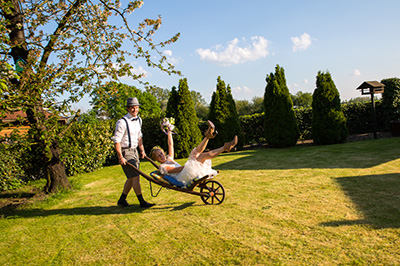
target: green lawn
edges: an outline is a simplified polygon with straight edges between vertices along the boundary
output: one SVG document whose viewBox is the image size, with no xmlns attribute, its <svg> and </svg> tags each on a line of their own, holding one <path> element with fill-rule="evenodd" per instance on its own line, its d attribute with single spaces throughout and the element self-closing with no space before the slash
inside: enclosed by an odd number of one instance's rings
<svg viewBox="0 0 400 266">
<path fill-rule="evenodd" d="M 132 192 L 127 199 L 134 206 L 122 208 L 116 206 L 125 178 L 120 166 L 108 167 L 92 173 L 76 176 L 71 179 L 76 189 L 44 200 L 34 202 L 16 210 L 12 215 L 0 219 L 0 265 L 268 265 L 272 264 L 293 265 L 328 265 L 337 264 L 380 265 L 400 265 L 400 137 L 325 146 L 304 145 L 285 149 L 257 149 L 224 154 L 213 160 L 213 166 L 221 172 L 215 179 L 224 185 L 227 199 L 220 205 L 204 205 L 199 197 L 171 190 L 163 189 L 157 198 L 151 198 L 148 181 L 142 178 L 142 187 L 145 199 L 158 205 L 149 209 L 140 209 Z M 154 168 L 147 162 L 142 162 L 141 169 L 149 173 Z M 154 185 L 153 190 L 160 188 Z"/>
</svg>

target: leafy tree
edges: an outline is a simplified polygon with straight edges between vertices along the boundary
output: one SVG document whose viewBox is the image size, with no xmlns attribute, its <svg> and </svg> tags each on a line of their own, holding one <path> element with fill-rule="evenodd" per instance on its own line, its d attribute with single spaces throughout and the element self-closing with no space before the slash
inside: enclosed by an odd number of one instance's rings
<svg viewBox="0 0 400 266">
<path fill-rule="evenodd" d="M 146 92 L 150 93 L 151 95 L 155 96 L 161 107 L 161 111 L 164 112 L 166 111 L 166 108 L 169 96 L 169 90 L 156 86 L 151 86 L 147 88 L 146 87 Z"/>
<path fill-rule="evenodd" d="M 216 127 L 218 134 L 209 144 L 209 148 L 216 148 L 222 146 L 226 142 L 231 140 L 236 135 L 238 135 L 239 142 L 237 147 L 242 147 L 244 139 L 241 130 L 240 123 L 237 112 L 235 103 L 232 96 L 230 87 L 225 85 L 225 82 L 219 76 L 217 79 L 217 87 L 215 92 L 213 93 L 209 111 L 208 119 L 212 121 Z"/>
<path fill-rule="evenodd" d="M 193 101 L 197 116 L 200 120 L 205 120 L 207 119 L 208 111 L 207 103 L 206 102 L 200 93 L 195 91 L 190 91 L 192 100 Z"/>
<path fill-rule="evenodd" d="M 303 93 L 301 90 L 294 95 L 290 95 L 294 106 L 299 107 L 310 107 L 312 103 L 312 93 Z"/>
<path fill-rule="evenodd" d="M 263 113 L 264 111 L 264 101 L 263 97 L 259 97 L 255 96 L 256 97 L 253 97 L 251 102 L 247 100 L 235 100 L 236 104 L 237 112 L 239 116 L 256 114 L 257 113 Z"/>
<path fill-rule="evenodd" d="M 158 103 L 156 98 L 151 94 L 147 92 L 143 92 L 135 87 L 115 82 L 111 82 L 106 85 L 107 88 L 100 88 L 99 90 L 95 89 L 91 94 L 92 98 L 93 109 L 100 115 L 115 120 L 117 120 L 124 116 L 127 113 L 126 106 L 127 99 L 130 97 L 137 97 L 140 104 L 140 117 L 147 117 L 151 115 L 159 115 L 161 112 L 160 104 Z M 114 90 L 117 92 L 116 93 L 110 94 L 104 92 L 108 92 Z"/>
<path fill-rule="evenodd" d="M 187 82 L 186 78 L 179 80 L 178 92 L 174 88 L 167 108 L 167 117 L 175 117 L 175 125 L 176 127 L 175 132 L 178 134 L 174 136 L 175 142 L 175 153 L 177 158 L 188 157 L 193 148 L 197 146 L 202 139 L 201 133 L 198 125 L 198 121 L 196 113 Z"/>
<path fill-rule="evenodd" d="M 289 91 L 286 84 L 284 69 L 277 65 L 275 69 L 275 74 L 272 73 L 266 77 L 267 84 L 264 95 L 265 115 L 265 125 L 266 140 L 270 146 L 279 148 L 293 146 L 296 144 L 300 134 L 297 124 Z"/>
<path fill-rule="evenodd" d="M 20 78 L 7 79 L 7 89 L 2 91 L 0 102 L 2 103 L 0 112 L 19 110 L 26 112 L 31 129 L 29 133 L 34 144 L 31 148 L 33 153 L 37 154 L 37 168 L 34 173 L 37 177 L 42 173 L 48 180 L 45 190 L 49 192 L 57 191 L 61 187 L 66 188 L 70 187 L 65 171 L 65 167 L 60 158 L 59 140 L 67 128 L 59 128 L 57 122 L 59 114 L 72 112 L 70 106 L 95 88 L 111 88 L 103 85 L 110 81 L 118 81 L 120 77 L 129 77 L 138 81 L 143 75 L 134 75 L 132 64 L 125 62 L 134 60 L 169 73 L 178 73 L 159 49 L 177 40 L 179 33 L 167 41 L 157 42 L 153 41 L 153 36 L 161 24 L 161 17 L 154 19 L 145 19 L 134 29 L 129 23 L 132 19 L 131 14 L 142 5 L 143 1 L 124 1 L 114 0 L 90 1 L 86 0 L 56 1 L 35 0 L 29 1 L 9 0 L 0 2 L 0 65 L 13 61 Z M 118 92 L 112 89 L 106 93 L 113 95 Z"/>
<path fill-rule="evenodd" d="M 386 122 L 389 123 L 396 120 L 400 120 L 400 79 L 398 78 L 387 78 L 389 79 L 384 79 L 380 82 L 385 85 L 384 91 L 382 95 L 382 106 L 384 110 L 386 118 Z"/>
<path fill-rule="evenodd" d="M 251 101 L 245 100 L 236 100 L 236 104 L 237 110 L 239 116 L 247 115 L 251 115 L 252 113 L 252 106 L 250 102 Z"/>
<path fill-rule="evenodd" d="M 333 81 L 329 72 L 325 73 L 319 71 L 317 76 L 316 87 L 313 94 L 312 109 L 313 110 L 312 117 L 312 135 L 315 144 L 333 144 L 347 141 L 348 131 L 346 124 L 346 119 L 341 109 L 339 93 Z"/>
</svg>

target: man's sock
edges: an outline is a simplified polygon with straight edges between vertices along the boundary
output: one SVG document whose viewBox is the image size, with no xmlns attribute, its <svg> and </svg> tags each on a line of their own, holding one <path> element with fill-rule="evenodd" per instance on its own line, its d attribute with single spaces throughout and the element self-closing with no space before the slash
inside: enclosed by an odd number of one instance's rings
<svg viewBox="0 0 400 266">
<path fill-rule="evenodd" d="M 127 196 L 126 194 L 122 193 L 120 197 L 120 200 L 126 200 Z"/>
<path fill-rule="evenodd" d="M 142 207 L 151 207 L 155 205 L 156 204 L 153 204 L 146 202 L 143 198 L 142 194 L 138 195 L 137 196 L 138 200 L 139 200 L 141 208 Z"/>
</svg>

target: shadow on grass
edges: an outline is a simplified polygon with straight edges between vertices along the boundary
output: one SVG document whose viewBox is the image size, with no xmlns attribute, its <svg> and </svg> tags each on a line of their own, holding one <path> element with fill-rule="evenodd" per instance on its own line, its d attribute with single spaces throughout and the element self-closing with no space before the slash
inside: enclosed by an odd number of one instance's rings
<svg viewBox="0 0 400 266">
<path fill-rule="evenodd" d="M 140 208 L 139 205 L 130 205 L 129 207 L 109 206 L 99 206 L 83 207 L 79 207 L 64 209 L 45 210 L 41 209 L 20 210 L 16 209 L 9 212 L 6 216 L 9 219 L 18 218 L 25 217 L 23 218 L 38 217 L 44 217 L 56 215 L 72 216 L 75 215 L 86 215 L 90 216 L 103 215 L 126 214 L 133 213 L 140 213 L 146 210 L 151 210 L 155 212 L 166 211 L 179 211 L 192 206 L 197 202 L 189 202 L 180 205 L 176 204 L 162 205 L 156 205 L 148 209 L 144 208 Z"/>
<path fill-rule="evenodd" d="M 233 156 L 237 155 L 238 159 L 215 165 L 215 170 L 248 170 L 281 169 L 328 168 L 368 168 L 395 160 L 400 158 L 400 138 L 391 138 L 387 139 L 380 139 L 340 144 L 320 146 L 314 145 L 300 145 L 288 148 L 277 149 L 271 148 L 264 148 L 219 155 L 222 156 Z"/>
<path fill-rule="evenodd" d="M 332 221 L 321 224 L 323 226 L 363 225 L 369 225 L 376 229 L 385 228 L 400 228 L 400 174 L 387 174 L 383 175 L 372 175 L 352 177 L 344 177 L 335 179 L 345 193 L 357 206 L 364 216 L 364 219 L 356 220 L 348 220 Z"/>
</svg>

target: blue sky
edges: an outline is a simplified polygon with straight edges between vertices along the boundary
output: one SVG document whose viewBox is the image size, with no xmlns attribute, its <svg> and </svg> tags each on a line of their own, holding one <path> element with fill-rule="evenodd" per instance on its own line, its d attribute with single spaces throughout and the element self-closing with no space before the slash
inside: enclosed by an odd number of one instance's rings
<svg viewBox="0 0 400 266">
<path fill-rule="evenodd" d="M 400 1 L 396 0 L 302 0 L 250 0 L 246 1 L 228 0 L 204 0 L 200 1 L 178 0 L 145 0 L 144 5 L 133 13 L 132 22 L 144 18 L 155 18 L 161 14 L 163 23 L 161 27 L 154 37 L 155 40 L 164 40 L 179 32 L 181 36 L 177 42 L 166 47 L 164 52 L 182 73 L 183 77 L 164 74 L 154 69 L 147 69 L 136 62 L 135 66 L 146 73 L 145 81 L 167 89 L 177 86 L 180 78 L 188 78 L 189 89 L 200 92 L 208 104 L 211 100 L 211 96 L 216 87 L 216 82 L 218 75 L 231 86 L 234 99 L 241 100 L 250 100 L 255 96 L 262 97 L 266 86 L 265 76 L 274 71 L 277 64 L 284 68 L 289 91 L 293 94 L 299 91 L 314 92 L 317 71 L 329 71 L 331 74 L 343 100 L 362 96 L 356 89 L 363 81 L 380 80 L 384 78 L 399 77 L 400 61 Z M 138 85 L 128 80 L 122 80 L 127 84 Z"/>
</svg>

